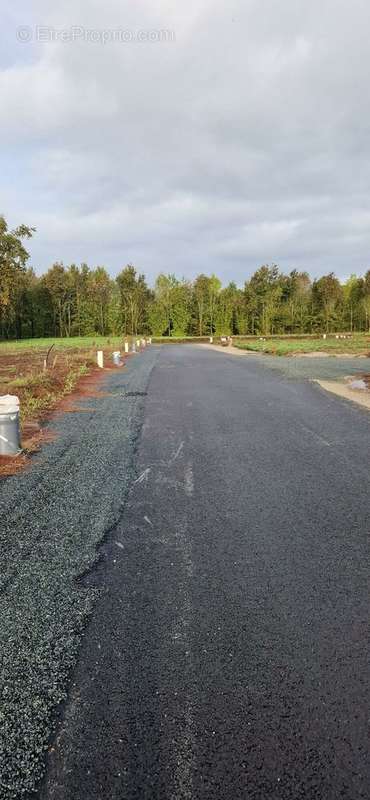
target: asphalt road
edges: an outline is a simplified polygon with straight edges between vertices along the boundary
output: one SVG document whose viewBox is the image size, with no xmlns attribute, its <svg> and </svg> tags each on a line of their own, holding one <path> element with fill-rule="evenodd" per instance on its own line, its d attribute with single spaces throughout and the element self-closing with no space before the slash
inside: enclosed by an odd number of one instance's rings
<svg viewBox="0 0 370 800">
<path fill-rule="evenodd" d="M 195 347 L 162 347 L 150 377 L 142 430 L 135 454 L 135 476 L 123 514 L 104 541 L 102 561 L 85 583 L 103 590 L 84 638 L 69 695 L 48 760 L 47 775 L 39 796 L 44 800 L 233 800 L 258 798 L 311 799 L 368 798 L 370 794 L 369 735 L 370 676 L 369 671 L 369 453 L 370 419 L 368 413 L 301 380 L 292 380 L 263 366 L 263 360 L 235 359 Z"/>
</svg>

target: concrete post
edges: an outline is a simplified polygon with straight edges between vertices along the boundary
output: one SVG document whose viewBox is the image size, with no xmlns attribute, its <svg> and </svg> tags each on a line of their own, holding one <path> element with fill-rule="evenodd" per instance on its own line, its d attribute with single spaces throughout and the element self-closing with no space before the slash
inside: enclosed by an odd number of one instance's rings
<svg viewBox="0 0 370 800">
<path fill-rule="evenodd" d="M 101 368 L 105 367 L 104 366 L 104 356 L 103 351 L 99 350 L 98 352 L 97 350 L 97 365 Z"/>
</svg>

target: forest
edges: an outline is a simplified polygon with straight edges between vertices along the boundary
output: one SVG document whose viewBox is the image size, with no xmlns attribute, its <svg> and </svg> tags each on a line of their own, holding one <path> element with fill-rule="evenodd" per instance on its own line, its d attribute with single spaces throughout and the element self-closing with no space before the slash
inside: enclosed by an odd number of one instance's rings
<svg viewBox="0 0 370 800">
<path fill-rule="evenodd" d="M 276 264 L 263 264 L 239 287 L 232 281 L 224 287 L 216 275 L 199 274 L 191 281 L 171 273 L 157 275 L 153 288 L 149 286 L 145 276 L 132 264 L 125 265 L 116 277 L 112 278 L 105 266 L 90 266 L 86 263 L 66 265 L 57 261 L 41 276 L 28 266 L 29 254 L 25 245 L 35 232 L 33 228 L 22 225 L 13 230 L 9 230 L 5 217 L 0 217 L 0 339 L 9 339 L 103 335 L 122 335 L 149 334 L 156 336 L 203 336 L 211 334 L 252 335 L 293 334 L 370 331 L 370 268 L 361 276 L 352 275 L 343 283 L 331 272 L 313 280 L 306 271 L 294 269 L 285 275 Z"/>
</svg>

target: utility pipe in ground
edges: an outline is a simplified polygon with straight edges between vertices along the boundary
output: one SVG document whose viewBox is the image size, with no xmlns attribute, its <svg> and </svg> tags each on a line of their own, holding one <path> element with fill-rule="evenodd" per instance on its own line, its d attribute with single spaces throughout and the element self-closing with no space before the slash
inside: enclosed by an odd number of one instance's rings
<svg viewBox="0 0 370 800">
<path fill-rule="evenodd" d="M 19 412 L 19 401 L 18 397 L 10 395 L 5 395 L 0 397 L 0 456 L 11 456 L 18 455 L 21 451 Z"/>
</svg>

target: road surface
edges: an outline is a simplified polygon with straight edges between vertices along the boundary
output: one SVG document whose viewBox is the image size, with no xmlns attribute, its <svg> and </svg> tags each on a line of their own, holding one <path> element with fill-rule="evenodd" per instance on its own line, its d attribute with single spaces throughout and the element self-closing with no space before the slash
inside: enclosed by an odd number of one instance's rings
<svg viewBox="0 0 370 800">
<path fill-rule="evenodd" d="M 369 451 L 370 417 L 367 412 L 329 395 L 306 381 L 291 380 L 263 366 L 263 359 L 233 359 L 200 347 L 161 347 L 148 386 L 142 429 L 135 456 L 135 476 L 122 517 L 104 542 L 102 562 L 86 580 L 86 585 L 100 586 L 102 593 L 84 638 L 69 695 L 48 760 L 47 774 L 39 796 L 44 800 L 135 800 L 233 800 L 259 798 L 310 799 L 369 798 L 370 786 L 368 741 L 370 692 L 369 659 Z"/>
</svg>

